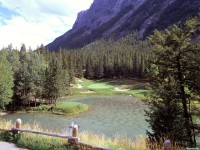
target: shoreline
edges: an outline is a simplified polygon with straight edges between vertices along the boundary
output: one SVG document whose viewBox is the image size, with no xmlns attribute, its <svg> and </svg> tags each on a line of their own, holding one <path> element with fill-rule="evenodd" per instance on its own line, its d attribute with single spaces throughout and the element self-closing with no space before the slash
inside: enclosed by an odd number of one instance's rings
<svg viewBox="0 0 200 150">
<path fill-rule="evenodd" d="M 40 113 L 56 115 L 71 116 L 75 116 L 85 112 L 89 111 L 89 106 L 86 104 L 84 104 L 80 103 L 75 106 L 67 108 L 55 108 L 51 110 L 50 109 L 50 105 L 49 108 L 41 109 L 39 107 L 35 107 L 28 110 L 24 109 L 25 110 L 5 111 L 0 111 L 0 116 L 9 115 L 7 114 L 12 114 L 29 113 Z"/>
</svg>

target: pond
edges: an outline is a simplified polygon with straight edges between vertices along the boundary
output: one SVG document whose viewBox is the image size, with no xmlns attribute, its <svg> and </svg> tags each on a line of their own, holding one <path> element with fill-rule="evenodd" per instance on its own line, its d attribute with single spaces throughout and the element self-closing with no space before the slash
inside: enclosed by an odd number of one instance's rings
<svg viewBox="0 0 200 150">
<path fill-rule="evenodd" d="M 145 120 L 144 111 L 147 107 L 142 101 L 133 97 L 129 95 L 124 96 L 106 96 L 84 97 L 65 99 L 61 99 L 64 101 L 74 101 L 84 103 L 89 105 L 89 111 L 88 111 L 76 116 L 65 116 L 48 114 L 36 113 L 12 114 L 8 114 L 2 117 L 14 121 L 18 118 L 22 118 L 23 122 L 27 122 L 31 123 L 35 121 L 42 125 L 42 127 L 53 130 L 61 130 L 65 132 L 66 127 L 70 126 L 72 121 L 80 126 L 80 130 L 86 130 L 91 131 L 97 133 L 103 133 L 109 137 L 113 137 L 117 133 L 128 136 L 128 137 L 133 138 L 139 135 L 145 135 L 147 128 L 148 130 L 148 125 Z"/>
</svg>

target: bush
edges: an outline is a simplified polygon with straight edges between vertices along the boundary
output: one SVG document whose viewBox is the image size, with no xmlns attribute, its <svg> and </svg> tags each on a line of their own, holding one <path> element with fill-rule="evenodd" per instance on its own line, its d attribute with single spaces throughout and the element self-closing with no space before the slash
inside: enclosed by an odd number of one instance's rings
<svg viewBox="0 0 200 150">
<path fill-rule="evenodd" d="M 0 138 L 5 141 L 9 142 L 13 142 L 16 143 L 20 137 L 20 134 L 13 134 L 12 132 L 8 132 L 4 131 L 6 132 L 1 132 L 0 134 Z"/>
<path fill-rule="evenodd" d="M 32 108 L 33 111 L 40 111 L 40 112 L 44 111 L 48 111 L 50 107 L 51 106 L 45 105 L 40 105 L 40 106 Z"/>
</svg>

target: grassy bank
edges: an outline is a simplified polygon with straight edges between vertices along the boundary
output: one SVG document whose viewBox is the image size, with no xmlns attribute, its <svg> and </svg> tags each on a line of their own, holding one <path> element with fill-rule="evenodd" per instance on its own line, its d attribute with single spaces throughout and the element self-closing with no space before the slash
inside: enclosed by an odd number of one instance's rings
<svg viewBox="0 0 200 150">
<path fill-rule="evenodd" d="M 71 90 L 71 95 L 120 95 L 118 94 L 131 95 L 140 98 L 145 98 L 148 93 L 148 91 L 146 87 L 146 82 L 142 80 L 126 79 L 108 79 L 94 80 L 80 79 L 76 79 L 76 84 L 73 84 Z"/>
<path fill-rule="evenodd" d="M 67 145 L 66 144 L 66 140 L 62 139 L 39 135 L 35 134 L 24 133 L 20 133 L 19 136 L 14 136 L 10 133 L 4 132 L 0 132 L 0 140 L 16 143 L 19 147 L 26 148 L 33 150 L 61 150 L 72 149 L 74 148 Z M 49 130 L 43 129 L 36 123 L 32 124 L 23 124 L 22 127 L 24 129 L 28 129 L 37 131 L 42 132 L 52 132 Z M 2 120 L 0 117 L 0 128 L 6 129 L 10 129 L 14 127 L 14 123 L 10 121 Z"/>
<path fill-rule="evenodd" d="M 83 112 L 87 111 L 89 109 L 88 105 L 76 102 L 57 102 L 56 105 L 41 105 L 37 107 L 34 107 L 27 111 L 32 112 L 44 112 L 56 114 L 63 115 L 76 115 Z"/>
<path fill-rule="evenodd" d="M 19 146 L 25 148 L 27 148 L 33 150 L 67 150 L 83 149 L 85 148 L 75 147 L 69 146 L 67 143 L 67 139 L 63 139 L 50 137 L 42 135 L 33 134 L 27 133 L 22 133 L 21 132 L 19 136 L 14 136 L 9 133 L 4 132 L 0 132 L 0 140 L 8 141 L 11 142 L 15 143 Z M 95 145 L 112 148 L 118 150 L 149 150 L 146 146 L 145 138 L 141 136 L 139 136 L 134 140 L 132 140 L 126 137 L 127 136 L 116 135 L 113 139 L 109 138 L 102 134 L 95 134 L 91 132 L 83 131 L 85 132 L 80 133 L 79 138 L 80 136 L 80 141 L 88 143 Z M 33 124 L 24 124 L 23 122 L 22 127 L 24 129 L 28 129 L 43 132 L 56 133 L 46 129 L 42 129 L 37 123 Z M 11 121 L 7 121 L 0 118 L 0 128 L 6 129 L 10 129 L 15 125 Z M 155 150 L 159 150 L 163 148 L 158 147 L 158 145 L 153 145 Z M 179 147 L 175 147 L 172 149 L 177 150 L 183 150 Z M 62 132 L 57 131 L 56 134 L 60 134 L 61 136 Z"/>
</svg>

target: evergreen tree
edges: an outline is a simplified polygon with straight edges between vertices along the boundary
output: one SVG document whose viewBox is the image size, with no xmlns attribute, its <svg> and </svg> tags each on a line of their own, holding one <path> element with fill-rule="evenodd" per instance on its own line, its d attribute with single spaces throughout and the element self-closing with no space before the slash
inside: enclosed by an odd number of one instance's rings
<svg viewBox="0 0 200 150">
<path fill-rule="evenodd" d="M 28 62 L 28 71 L 30 76 L 29 77 L 29 82 L 28 84 L 30 89 L 29 92 L 29 97 L 31 97 L 27 100 L 31 101 L 29 100 L 35 101 L 35 107 L 36 105 L 36 99 L 40 99 L 42 94 L 42 89 L 44 80 L 43 79 L 44 74 L 46 66 L 46 63 L 44 57 L 37 52 L 29 52 L 29 57 L 30 55 Z"/>
<path fill-rule="evenodd" d="M 49 103 L 55 103 L 58 97 L 66 95 L 67 91 L 67 87 L 68 87 L 67 83 L 68 79 L 67 71 L 62 68 L 62 62 L 60 62 L 54 58 L 50 61 L 49 67 L 46 70 L 45 74 L 45 78 L 43 90 L 43 98 L 49 101 Z"/>
<path fill-rule="evenodd" d="M 13 96 L 14 102 L 15 102 L 19 105 L 24 106 L 22 105 L 28 104 L 28 100 L 29 86 L 28 87 L 29 81 L 29 77 L 30 77 L 28 69 L 28 56 L 29 58 L 27 51 L 26 53 L 26 48 L 24 44 L 22 44 L 19 54 L 20 65 L 19 69 L 16 73 L 15 75 L 15 79 L 14 84 L 15 82 L 14 91 L 14 98 Z"/>
<path fill-rule="evenodd" d="M 171 128 L 170 136 L 176 141 L 189 143 L 189 145 L 194 145 L 196 144 L 192 118 L 190 111 L 191 109 L 189 105 L 194 87 L 190 85 L 195 85 L 195 77 L 193 73 L 199 74 L 200 68 L 197 59 L 193 56 L 198 53 L 200 49 L 199 45 L 195 44 L 192 40 L 193 35 L 200 29 L 200 17 L 196 17 L 185 22 L 181 29 L 178 25 L 173 25 L 170 29 L 160 32 L 156 30 L 153 35 L 149 37 L 150 41 L 155 45 L 155 49 L 153 51 L 156 57 L 152 64 L 155 65 L 151 68 L 155 68 L 151 72 L 152 82 L 150 82 L 150 85 L 157 97 L 152 97 L 153 100 L 151 104 L 150 110 L 147 114 L 149 117 L 148 121 L 151 126 L 155 136 L 160 136 L 162 135 L 157 133 L 167 134 L 165 133 L 169 131 L 162 130 L 161 126 L 165 126 L 167 128 Z M 166 122 L 166 118 L 163 118 L 159 115 L 157 115 L 160 111 L 168 113 L 166 115 L 170 117 L 175 118 L 170 123 L 174 125 L 177 123 L 183 129 L 178 133 L 175 126 L 171 126 L 170 124 Z M 169 111 L 165 111 L 169 108 L 180 110 L 174 114 Z M 166 104 L 166 107 L 158 107 L 163 104 L 161 103 Z M 176 134 L 183 135 L 176 138 Z M 171 107 L 171 103 L 174 103 L 173 107 Z M 158 122 L 154 121 L 156 120 L 161 120 Z M 153 109 L 157 107 L 159 109 Z M 180 114 L 183 119 L 181 119 Z M 174 115 L 178 117 L 174 117 Z M 154 127 L 157 126 L 157 128 Z"/>
<path fill-rule="evenodd" d="M 19 53 L 19 63 L 18 67 L 13 67 L 14 73 L 15 71 L 14 78 L 15 76 L 14 98 L 13 96 L 14 103 L 16 103 L 19 105 L 23 106 L 28 105 L 30 106 L 31 101 L 35 101 L 35 107 L 36 105 L 36 99 L 40 98 L 42 93 L 43 80 L 42 79 L 46 67 L 46 63 L 44 57 L 37 52 L 31 52 L 33 51 L 26 52 L 25 44 L 24 46 L 23 44 Z M 18 59 L 14 57 L 15 51 L 14 54 L 12 55 L 10 55 L 10 59 L 13 58 Z M 14 64 L 13 60 L 9 60 L 13 63 L 14 66 Z M 16 64 L 18 64 L 18 61 L 16 61 Z"/>
<path fill-rule="evenodd" d="M 6 55 L 3 55 L 7 52 L 5 51 L 1 51 L 0 56 L 0 109 L 5 109 L 5 106 L 11 102 L 11 99 L 13 95 L 13 93 L 12 89 L 14 85 L 14 81 L 12 67 L 11 65 L 6 58 L 7 53 Z"/>
<path fill-rule="evenodd" d="M 170 138 L 171 141 L 181 142 L 184 141 L 188 141 L 187 130 L 185 127 L 183 115 L 182 116 L 183 112 L 180 102 L 179 98 L 177 96 L 177 85 L 175 80 L 170 76 L 164 79 L 163 80 L 163 75 L 159 72 L 158 67 L 154 65 L 153 64 L 150 70 L 150 92 L 154 94 L 151 95 L 150 101 L 148 102 L 149 106 L 149 110 L 146 113 L 147 117 L 147 121 L 152 129 L 153 133 L 147 131 L 147 134 L 152 142 L 154 142 L 162 140 L 162 138 Z"/>
<path fill-rule="evenodd" d="M 94 79 L 95 75 L 95 63 L 93 63 L 97 60 L 94 59 L 94 54 L 93 53 L 91 54 L 87 57 L 86 65 L 85 74 L 84 76 L 89 79 Z"/>
</svg>

